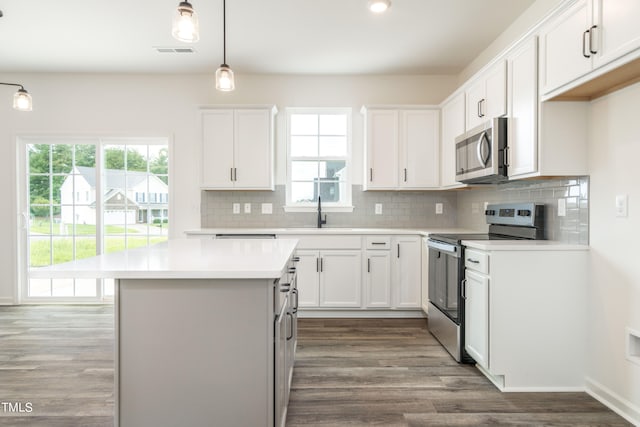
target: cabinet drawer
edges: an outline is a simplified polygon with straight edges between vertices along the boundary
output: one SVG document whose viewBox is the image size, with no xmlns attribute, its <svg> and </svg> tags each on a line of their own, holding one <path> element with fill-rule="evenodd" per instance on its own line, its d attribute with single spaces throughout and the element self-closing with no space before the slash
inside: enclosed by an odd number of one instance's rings
<svg viewBox="0 0 640 427">
<path fill-rule="evenodd" d="M 360 235 L 327 235 L 323 236 L 313 235 L 279 235 L 280 238 L 294 238 L 300 240 L 296 249 L 361 249 L 362 245 L 362 240 Z"/>
<path fill-rule="evenodd" d="M 488 253 L 471 249 L 466 249 L 464 259 L 465 257 L 465 268 L 476 271 L 481 272 L 479 273 L 489 274 L 489 255 Z"/>
<path fill-rule="evenodd" d="M 389 250 L 391 245 L 390 239 L 391 240 L 390 236 L 367 236 L 365 239 L 365 246 L 367 250 Z"/>
</svg>

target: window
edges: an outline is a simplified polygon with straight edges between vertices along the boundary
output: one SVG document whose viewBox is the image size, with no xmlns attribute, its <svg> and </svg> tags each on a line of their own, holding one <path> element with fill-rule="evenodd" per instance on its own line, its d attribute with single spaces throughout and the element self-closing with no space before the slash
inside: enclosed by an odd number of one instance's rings
<svg viewBox="0 0 640 427">
<path fill-rule="evenodd" d="M 351 151 L 351 108 L 335 109 L 311 108 L 289 108 L 287 112 L 287 151 L 288 155 L 287 168 L 287 205 L 285 209 L 290 211 L 315 209 L 320 195 L 323 207 L 351 210 L 351 179 L 350 175 Z"/>
</svg>

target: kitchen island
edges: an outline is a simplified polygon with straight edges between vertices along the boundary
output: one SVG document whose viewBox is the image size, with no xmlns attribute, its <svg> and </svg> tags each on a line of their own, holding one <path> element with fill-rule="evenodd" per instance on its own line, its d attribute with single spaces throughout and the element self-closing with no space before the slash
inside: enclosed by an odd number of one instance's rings
<svg viewBox="0 0 640 427">
<path fill-rule="evenodd" d="M 115 365 L 115 426 L 266 426 L 281 425 L 286 417 L 286 406 L 292 363 L 280 359 L 286 352 L 291 360 L 295 348 L 279 346 L 292 338 L 295 327 L 292 292 L 295 288 L 295 273 L 291 263 L 297 241 L 290 239 L 266 240 L 182 240 L 173 240 L 150 247 L 109 254 L 56 266 L 45 269 L 48 276 L 82 278 L 95 277 L 116 278 L 115 313 L 116 324 Z"/>
</svg>

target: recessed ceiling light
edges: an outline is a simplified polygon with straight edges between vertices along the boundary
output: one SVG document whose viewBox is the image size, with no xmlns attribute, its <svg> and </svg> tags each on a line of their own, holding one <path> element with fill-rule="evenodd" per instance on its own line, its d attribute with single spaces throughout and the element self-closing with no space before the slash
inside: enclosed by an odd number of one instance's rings
<svg viewBox="0 0 640 427">
<path fill-rule="evenodd" d="M 368 4 L 369 10 L 375 13 L 382 13 L 388 9 L 391 5 L 391 1 L 389 0 L 369 0 Z"/>
</svg>

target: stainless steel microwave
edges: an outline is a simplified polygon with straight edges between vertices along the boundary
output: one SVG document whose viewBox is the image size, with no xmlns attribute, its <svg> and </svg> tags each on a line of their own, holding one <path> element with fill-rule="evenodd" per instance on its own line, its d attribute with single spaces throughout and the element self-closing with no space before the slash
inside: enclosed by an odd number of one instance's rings
<svg viewBox="0 0 640 427">
<path fill-rule="evenodd" d="M 456 180 L 465 183 L 495 183 L 507 180 L 507 117 L 495 118 L 476 127 L 455 139 L 456 147 Z"/>
</svg>

